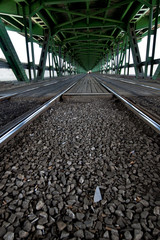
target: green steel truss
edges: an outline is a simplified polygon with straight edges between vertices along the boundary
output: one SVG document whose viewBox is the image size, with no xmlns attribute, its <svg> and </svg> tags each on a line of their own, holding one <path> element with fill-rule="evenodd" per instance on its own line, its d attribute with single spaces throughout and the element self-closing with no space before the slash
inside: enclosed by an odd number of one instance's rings
<svg viewBox="0 0 160 240">
<path fill-rule="evenodd" d="M 160 61 L 154 59 L 157 29 L 160 23 L 159 10 L 159 0 L 67 0 L 0 0 L 0 22 L 1 26 L 5 26 L 6 29 L 18 32 L 26 37 L 26 48 L 28 61 L 29 79 L 43 79 L 46 68 L 46 59 L 48 53 L 49 65 L 49 71 L 50 77 L 54 76 L 54 71 L 56 71 L 58 76 L 62 75 L 66 72 L 73 74 L 84 72 L 89 70 L 96 71 L 102 71 L 120 74 L 123 67 L 125 74 L 129 74 L 129 68 L 134 66 L 137 77 L 146 77 L 148 72 L 148 66 L 150 66 L 150 76 L 156 79 L 160 74 Z M 11 62 L 8 57 L 8 52 L 14 49 L 8 36 L 3 27 L 0 30 L 1 41 L 0 45 L 6 57 L 18 80 L 23 80 L 28 81 L 22 65 L 14 52 Z M 148 36 L 148 40 L 146 52 L 146 61 L 142 64 L 137 43 L 145 36 Z M 42 51 L 39 66 L 35 65 L 34 47 L 33 42 L 35 42 L 42 46 Z M 130 54 L 130 47 L 132 52 L 134 62 L 133 66 L 129 64 Z M 153 68 L 154 64 L 158 64 L 155 74 L 153 76 Z M 152 56 L 149 58 L 149 52 L 152 47 Z M 29 51 L 29 44 L 31 44 L 31 57 Z M 153 35 L 153 45 L 150 44 Z M 7 39 L 6 44 L 3 38 Z M 102 69 L 104 63 L 106 67 Z M 19 69 L 17 71 L 17 65 L 19 65 Z"/>
</svg>

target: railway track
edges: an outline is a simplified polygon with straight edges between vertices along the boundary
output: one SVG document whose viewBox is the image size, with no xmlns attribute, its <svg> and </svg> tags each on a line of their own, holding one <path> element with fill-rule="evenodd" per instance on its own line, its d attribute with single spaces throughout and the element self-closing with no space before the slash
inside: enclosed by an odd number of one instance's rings
<svg viewBox="0 0 160 240">
<path fill-rule="evenodd" d="M 101 81 L 104 80 L 99 77 L 95 77 L 101 84 L 106 90 L 110 92 L 124 103 L 127 107 L 128 108 L 132 111 L 140 118 L 144 121 L 151 127 L 159 134 L 160 134 L 160 120 L 157 115 L 152 114 L 148 111 L 140 106 L 138 106 L 129 100 L 125 97 L 120 96 L 120 95 Z"/>
<path fill-rule="evenodd" d="M 43 82 L 39 84 L 41 86 L 36 86 L 34 83 L 28 90 L 28 88 L 23 90 L 19 89 L 12 89 L 12 92 L 14 93 L 7 94 L 3 94 L 5 93 L 0 94 L 0 102 L 6 100 L 10 99 L 14 97 L 17 97 L 19 95 L 34 91 L 35 90 L 53 85 L 57 83 L 57 81 L 53 81 L 55 82 L 49 82 L 43 83 Z M 60 81 L 62 82 L 65 82 L 68 78 L 68 76 L 64 78 Z M 74 78 L 74 76 L 69 77 L 72 78 Z"/>
<path fill-rule="evenodd" d="M 64 93 L 65 93 L 71 89 L 82 77 L 78 78 L 78 80 L 76 76 L 77 81 L 76 79 L 75 82 L 71 84 L 66 88 L 55 96 L 43 104 L 39 107 L 33 110 L 30 110 L 26 113 L 25 113 L 16 120 L 16 118 L 11 124 L 7 124 L 7 128 L 5 125 L 0 132 L 0 146 L 4 145 L 6 143 L 11 139 L 18 133 L 26 126 L 35 119 L 41 114 L 49 108 L 50 108 L 55 101 L 60 99 Z M 16 95 L 11 95 L 10 98 L 15 96 Z M 27 93 L 29 91 L 28 89 Z M 18 93 L 21 94 L 21 93 L 22 92 Z M 31 90 L 33 90 L 32 88 Z"/>
<path fill-rule="evenodd" d="M 64 239 L 109 239 L 113 240 L 126 239 L 159 239 L 159 212 L 160 208 L 159 181 L 160 164 L 159 137 L 156 132 L 147 127 L 153 134 L 149 137 L 143 129 L 143 123 L 122 105 L 120 101 L 111 100 L 98 98 L 89 102 L 69 102 L 65 101 L 56 103 L 52 109 L 52 104 L 74 85 L 70 85 L 49 102 L 43 109 L 36 113 L 32 120 L 44 111 L 49 109 L 28 127 L 7 144 L 0 148 L 1 162 L 0 170 L 1 180 L 0 189 L 1 225 L 1 235 L 12 235 L 16 239 Z M 94 195 L 98 185 L 103 200 L 94 203 Z M 31 119 L 24 119 L 25 126 L 19 126 L 19 131 L 29 123 Z"/>
<path fill-rule="evenodd" d="M 59 93 L 41 106 L 36 109 L 37 110 L 31 111 L 20 118 L 20 120 L 14 121 L 14 123 L 10 125 L 8 124 L 0 134 L 0 146 L 4 145 L 6 143 L 11 139 L 18 133 L 26 126 L 35 119 L 41 114 L 49 108 L 50 108 L 55 101 L 61 99 L 62 95 L 66 93 L 77 84 L 77 81 Z M 121 96 L 114 91 L 112 89 L 102 82 L 100 78 L 95 77 L 94 79 L 96 79 L 93 81 L 98 81 L 101 85 L 103 87 L 108 91 L 110 92 L 119 99 L 132 111 L 140 118 L 144 121 L 151 127 L 159 134 L 160 134 L 160 121 L 157 117 L 157 116 L 152 114 L 145 109 L 141 108 L 143 107 L 138 106 L 126 98 Z M 77 80 L 81 80 L 81 78 Z"/>
</svg>

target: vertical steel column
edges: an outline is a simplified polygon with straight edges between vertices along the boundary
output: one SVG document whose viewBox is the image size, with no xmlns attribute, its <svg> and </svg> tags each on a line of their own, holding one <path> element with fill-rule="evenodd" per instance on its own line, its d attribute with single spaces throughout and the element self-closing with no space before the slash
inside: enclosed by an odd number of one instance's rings
<svg viewBox="0 0 160 240">
<path fill-rule="evenodd" d="M 49 45 L 50 33 L 48 29 L 47 31 L 46 29 L 43 43 L 42 52 L 41 50 L 41 55 L 38 69 L 37 80 L 43 80 L 44 76 L 45 69 L 47 56 L 47 53 Z"/>
<path fill-rule="evenodd" d="M 52 50 L 51 56 L 52 58 L 52 75 L 54 78 L 54 66 L 53 53 L 53 48 Z"/>
<path fill-rule="evenodd" d="M 54 59 L 55 70 L 57 74 L 57 76 L 59 76 L 59 72 L 58 67 L 56 60 L 55 54 L 54 52 L 53 61 Z"/>
<path fill-rule="evenodd" d="M 128 64 L 127 75 L 129 75 L 129 71 L 130 65 L 129 67 L 130 63 L 130 53 L 131 47 L 130 49 L 130 44 L 129 42 L 129 46 L 128 59 Z"/>
<path fill-rule="evenodd" d="M 60 76 L 60 71 L 58 59 L 58 55 L 56 54 L 54 58 L 55 60 L 57 72 L 57 75 Z"/>
<path fill-rule="evenodd" d="M 119 74 L 119 42 L 117 45 L 117 60 L 116 73 Z"/>
<path fill-rule="evenodd" d="M 137 45 L 137 40 L 135 32 L 134 24 L 130 23 L 129 30 L 129 35 L 130 43 L 132 51 L 133 58 L 135 71 L 137 79 L 138 77 L 142 77 L 144 76 L 143 74 L 143 70 L 142 66 L 141 61 L 139 50 L 138 43 Z"/>
<path fill-rule="evenodd" d="M 128 38 L 126 38 L 125 52 L 125 58 L 124 56 L 125 60 L 125 62 L 124 65 L 125 63 L 124 68 L 124 75 L 126 75 L 126 66 L 127 52 L 128 42 Z"/>
<path fill-rule="evenodd" d="M 50 79 L 52 77 L 51 74 L 51 67 L 50 54 L 50 49 L 48 52 L 49 65 L 49 71 Z"/>
<path fill-rule="evenodd" d="M 148 69 L 148 64 L 150 59 L 149 56 L 150 43 L 151 39 L 152 26 L 153 12 L 153 7 L 150 8 L 149 20 L 148 35 L 147 43 L 146 54 L 145 69 L 145 77 L 147 77 Z"/>
<path fill-rule="evenodd" d="M 54 59 L 55 69 L 57 73 L 57 76 L 60 76 L 59 65 L 58 59 L 57 56 L 58 55 L 56 49 L 55 45 L 53 43 L 54 53 Z"/>
<path fill-rule="evenodd" d="M 152 52 L 151 63 L 150 76 L 152 77 L 153 73 L 153 69 L 154 61 L 153 63 L 154 59 L 155 52 L 156 40 L 157 33 L 158 19 L 159 9 L 159 5 L 160 1 L 158 0 L 156 2 L 156 14 L 155 19 L 154 34 L 153 43 Z"/>
<path fill-rule="evenodd" d="M 72 72 L 71 69 L 71 56 L 69 56 L 69 70 L 70 76 Z"/>
<path fill-rule="evenodd" d="M 18 81 L 24 81 L 29 82 L 29 80 L 21 63 L 13 45 L 5 27 L 0 17 L 0 47 L 2 50 L 7 60 L 15 75 Z"/>
<path fill-rule="evenodd" d="M 128 39 L 126 35 L 124 38 L 124 39 L 121 51 L 121 53 L 119 61 L 119 74 L 121 74 L 121 72 L 123 65 L 124 58 L 126 54 L 127 45 L 128 43 Z"/>
<path fill-rule="evenodd" d="M 106 73 L 108 72 L 108 53 L 106 54 L 107 58 L 106 60 L 107 60 Z"/>
<path fill-rule="evenodd" d="M 51 67 L 52 73 L 52 77 L 54 77 L 54 68 L 53 55 L 53 41 L 51 39 L 51 49 L 50 47 L 51 51 Z"/>
<path fill-rule="evenodd" d="M 65 57 L 65 53 L 64 51 L 63 58 L 63 62 L 62 71 L 62 75 L 65 75 L 65 61 L 66 61 Z"/>
<path fill-rule="evenodd" d="M 123 44 L 121 48 L 121 52 L 119 62 L 119 75 L 121 72 L 122 68 L 121 68 L 123 64 L 124 50 L 125 41 L 124 39 Z"/>
<path fill-rule="evenodd" d="M 25 37 L 26 47 L 27 56 L 28 66 L 29 76 L 30 82 L 32 80 L 31 71 L 30 57 L 29 52 L 29 46 L 28 42 L 29 44 L 27 29 L 27 24 L 26 15 L 25 6 L 23 3 L 22 7 L 23 13 L 23 20 L 25 33 Z"/>
<path fill-rule="evenodd" d="M 67 76 L 68 74 L 68 64 L 66 60 L 66 64 L 65 69 L 66 69 L 65 74 L 66 72 L 67 70 Z"/>
<path fill-rule="evenodd" d="M 108 57 L 109 59 L 108 64 L 108 71 L 110 75 L 111 66 L 110 68 L 111 62 L 110 52 L 109 50 Z"/>
<path fill-rule="evenodd" d="M 59 46 L 59 71 L 60 77 L 62 74 L 62 59 L 61 46 Z"/>
<path fill-rule="evenodd" d="M 113 75 L 113 70 L 115 66 L 114 63 L 114 51 L 112 47 L 111 52 L 111 63 L 112 73 Z"/>
<path fill-rule="evenodd" d="M 101 63 L 100 66 L 101 64 L 100 70 L 101 68 L 101 74 L 103 74 L 102 65 L 102 61 L 101 59 Z"/>
<path fill-rule="evenodd" d="M 113 59 L 114 69 L 114 73 L 116 73 L 116 52 L 113 46 Z"/>
<path fill-rule="evenodd" d="M 30 15 L 29 17 L 29 27 L 30 41 L 31 45 L 32 59 L 32 65 L 33 69 L 34 81 L 36 78 L 36 69 L 35 64 L 34 49 L 33 41 L 32 26 L 32 20 Z M 31 10 L 30 11 L 31 13 Z"/>
<path fill-rule="evenodd" d="M 54 62 L 56 73 L 57 71 L 57 76 L 59 76 L 59 70 L 56 56 L 56 53 L 54 53 L 53 60 L 54 58 Z"/>
</svg>

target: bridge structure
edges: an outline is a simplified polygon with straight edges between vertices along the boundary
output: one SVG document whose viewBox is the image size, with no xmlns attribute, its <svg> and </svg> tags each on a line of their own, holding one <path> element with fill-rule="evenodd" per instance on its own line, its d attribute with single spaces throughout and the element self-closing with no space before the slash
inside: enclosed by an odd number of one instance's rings
<svg viewBox="0 0 160 240">
<path fill-rule="evenodd" d="M 56 70 L 57 76 L 61 76 L 65 74 L 76 74 L 88 72 L 90 70 L 94 72 L 121 74 L 123 69 L 125 75 L 130 75 L 130 68 L 134 67 L 136 78 L 143 78 L 149 77 L 155 80 L 160 77 L 160 58 L 155 60 L 155 51 L 157 39 L 157 30 L 160 25 L 160 15 L 159 0 L 64 0 L 0 0 L 0 46 L 8 62 L 0 61 L 0 68 L 11 68 L 13 71 L 18 81 L 24 81 L 28 82 L 44 79 L 45 70 L 49 71 L 51 78 Z M 27 58 L 27 64 L 21 63 L 11 40 L 8 34 L 7 30 L 11 30 L 17 32 L 25 37 Z M 145 61 L 141 61 L 141 57 L 138 44 L 147 35 L 146 57 Z M 41 48 L 41 54 L 38 66 L 35 63 L 34 42 L 39 44 Z M 47 54 L 49 61 L 49 66 L 46 66 Z M 130 63 L 131 53 L 133 57 L 133 64 Z M 25 69 L 28 69 L 29 76 L 27 76 Z M 153 72 L 154 67 L 157 69 Z"/>
</svg>

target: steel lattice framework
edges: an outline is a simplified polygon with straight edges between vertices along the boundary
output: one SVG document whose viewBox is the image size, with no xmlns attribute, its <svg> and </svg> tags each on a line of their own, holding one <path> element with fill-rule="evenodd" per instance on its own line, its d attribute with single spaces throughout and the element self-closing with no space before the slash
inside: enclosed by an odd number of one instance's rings
<svg viewBox="0 0 160 240">
<path fill-rule="evenodd" d="M 25 74 L 24 67 L 29 68 L 29 78 L 32 79 L 32 70 L 34 79 L 44 79 L 44 70 L 48 69 L 50 72 L 50 76 L 52 76 L 53 66 L 53 62 L 58 75 L 62 75 L 66 69 L 69 73 L 78 73 L 90 70 L 97 71 L 102 71 L 102 64 L 106 63 L 105 73 L 111 70 L 113 73 L 120 74 L 123 67 L 125 73 L 129 73 L 129 68 L 134 66 L 137 77 L 146 77 L 148 73 L 148 65 L 150 69 L 149 75 L 155 79 L 159 77 L 160 69 L 160 59 L 154 59 L 155 51 L 157 29 L 160 23 L 159 8 L 159 0 L 66 0 L 0 0 L 0 45 L 10 66 L 13 70 L 18 80 L 29 80 Z M 15 31 L 25 36 L 28 61 L 27 67 L 21 64 L 7 33 L 6 29 Z M 144 36 L 148 36 L 146 52 L 146 61 L 142 63 L 137 42 L 141 40 Z M 39 66 L 35 65 L 34 47 L 32 42 L 35 42 L 42 46 L 42 51 Z M 134 64 L 129 64 L 130 52 L 127 60 L 126 53 L 127 49 L 132 50 Z M 46 60 L 48 52 L 50 66 L 46 69 Z M 156 71 L 153 76 L 153 68 L 154 64 L 158 64 Z M 29 44 L 31 44 L 31 57 L 29 53 Z M 151 39 L 153 36 L 153 43 L 151 47 Z M 65 66 L 66 60 L 70 66 Z M 152 53 L 149 56 L 150 48 Z M 76 68 L 71 68 L 71 64 Z"/>
</svg>

